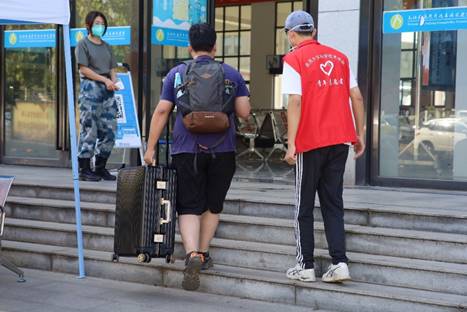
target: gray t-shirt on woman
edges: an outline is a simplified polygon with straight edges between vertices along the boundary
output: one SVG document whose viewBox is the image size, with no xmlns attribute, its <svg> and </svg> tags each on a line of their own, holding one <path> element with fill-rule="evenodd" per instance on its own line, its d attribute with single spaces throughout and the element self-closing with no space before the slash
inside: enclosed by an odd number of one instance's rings
<svg viewBox="0 0 467 312">
<path fill-rule="evenodd" d="M 96 44 L 91 41 L 88 37 L 84 37 L 78 44 L 75 51 L 78 64 L 89 68 L 95 72 L 100 75 L 110 75 L 110 71 L 117 66 L 117 64 L 110 45 L 103 41 L 102 40 L 102 44 Z"/>
</svg>

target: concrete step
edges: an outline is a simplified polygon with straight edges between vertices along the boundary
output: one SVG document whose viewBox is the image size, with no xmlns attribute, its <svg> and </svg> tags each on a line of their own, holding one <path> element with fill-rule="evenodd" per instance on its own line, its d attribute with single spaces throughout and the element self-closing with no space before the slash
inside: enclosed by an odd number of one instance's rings
<svg viewBox="0 0 467 312">
<path fill-rule="evenodd" d="M 418 206 L 395 205 L 388 202 L 382 202 L 376 203 L 372 201 L 366 203 L 364 199 L 355 202 L 344 195 L 345 219 L 346 224 L 352 224 L 376 227 L 396 228 L 447 233 L 467 234 L 467 209 L 463 207 L 455 207 L 443 208 L 441 202 L 439 207 L 425 207 L 423 203 Z M 284 189 L 276 189 L 277 186 L 266 189 L 255 190 L 253 185 L 247 190 L 238 185 L 234 185 L 229 192 L 224 211 L 230 214 L 234 214 L 274 218 L 294 219 L 295 215 L 295 205 L 293 191 L 281 185 Z M 316 221 L 322 221 L 320 204 L 317 199 L 314 214 Z"/>
<path fill-rule="evenodd" d="M 217 265 L 214 270 L 207 271 L 201 275 L 201 287 L 199 291 L 230 296 L 305 306 L 315 309 L 321 309 L 338 311 L 381 312 L 398 312 L 402 311 L 421 312 L 447 311 L 452 312 L 458 312 L 467 309 L 467 296 L 463 296 L 430 291 L 426 291 L 356 282 L 350 282 L 342 285 L 326 284 L 321 282 L 311 283 L 304 283 L 287 280 L 282 273 Z M 107 252 L 86 250 L 85 254 L 86 274 L 90 276 L 133 282 L 158 285 L 168 287 L 179 288 L 181 283 L 183 266 L 181 261 L 173 265 L 164 264 L 162 260 L 144 265 L 135 263 L 135 259 L 124 259 L 119 263 L 110 262 L 111 254 Z M 4 253 L 17 264 L 22 267 L 69 273 L 77 273 L 77 261 L 76 250 L 72 248 L 4 241 L 3 245 Z M 333 297 L 337 300 L 329 300 Z"/>
<path fill-rule="evenodd" d="M 467 234 L 467 212 L 452 209 L 448 210 L 443 209 L 404 207 L 357 203 L 346 208 L 345 217 L 346 224 L 351 224 L 374 227 L 380 227 L 458 234 Z M 9 196 L 6 207 L 8 215 L 12 217 L 45 221 L 57 221 L 69 223 L 75 223 L 74 202 L 70 200 Z M 225 206 L 224 212 L 229 214 L 273 218 L 278 218 L 290 220 L 294 219 L 294 209 L 293 205 L 282 202 L 272 194 L 262 198 L 257 194 L 249 200 L 242 199 L 240 195 L 235 195 L 236 190 L 234 188 L 229 194 Z M 98 226 L 114 226 L 115 203 L 88 202 L 81 200 L 82 224 Z M 67 191 L 60 189 L 48 190 L 44 194 L 52 194 L 56 197 L 66 197 L 73 194 L 64 195 Z M 322 221 L 321 212 L 318 207 L 315 211 L 315 217 L 317 221 Z M 90 199 L 95 195 L 85 193 L 82 197 Z M 103 197 L 110 200 L 111 194 L 107 194 Z"/>
<path fill-rule="evenodd" d="M 382 256 L 378 256 L 358 253 L 348 253 L 351 263 L 351 269 L 353 278 L 358 281 L 369 282 L 387 285 L 400 286 L 458 294 L 467 294 L 467 265 Z M 215 238 L 212 243 L 211 252 L 216 263 L 231 266 L 282 272 L 295 265 L 295 247 L 282 245 L 230 240 Z M 64 247 L 76 247 L 75 225 L 25 220 L 9 219 L 7 225 L 5 233 L 6 240 L 49 245 Z M 113 228 L 83 226 L 83 233 L 84 249 L 113 252 Z M 318 248 L 315 253 L 316 257 L 316 269 L 319 277 L 325 271 L 330 261 L 326 251 Z M 185 253 L 180 243 L 182 239 L 177 235 L 177 243 L 176 254 L 181 260 Z"/>
<path fill-rule="evenodd" d="M 10 191 L 9 196 L 18 197 L 52 199 L 72 201 L 74 200 L 74 190 L 71 185 L 47 180 L 38 182 L 19 180 L 15 181 Z M 116 195 L 115 197 L 116 184 L 111 182 L 80 182 L 80 198 L 82 202 L 115 204 Z"/>
<path fill-rule="evenodd" d="M 347 224 L 346 229 L 346 243 L 348 251 L 379 255 L 456 263 L 467 263 L 467 236 L 459 234 L 435 233 L 431 232 L 384 228 L 377 228 Z M 265 218 L 223 214 L 216 234 L 218 238 L 287 245 L 295 245 L 294 233 L 292 220 L 272 218 Z M 327 245 L 324 232 L 324 225 L 320 222 L 315 222 L 315 248 L 327 249 Z"/>
<path fill-rule="evenodd" d="M 393 256 L 407 258 L 455 263 L 467 263 L 467 236 L 459 234 L 438 233 L 385 228 L 377 228 L 355 225 L 346 225 L 347 241 L 347 248 L 349 252 L 357 252 L 369 254 Z M 217 238 L 295 246 L 295 241 L 293 231 L 293 221 L 284 219 L 255 217 L 235 215 L 222 214 L 220 224 L 216 234 Z M 324 224 L 315 221 L 315 248 L 327 249 L 327 245 L 324 230 Z M 31 238 L 31 233 L 27 233 L 29 223 L 22 224 L 22 236 Z M 49 243 L 49 232 L 43 228 L 44 243 Z M 95 243 L 97 247 L 101 242 L 94 236 L 90 235 L 90 244 Z M 72 242 L 74 233 L 69 233 L 65 238 L 60 238 L 67 242 Z M 106 223 L 113 222 L 112 218 L 108 216 Z M 83 226 L 84 231 L 93 226 Z M 21 222 L 16 221 L 16 225 L 21 227 Z M 61 225 L 65 227 L 66 223 Z"/>
<path fill-rule="evenodd" d="M 10 196 L 7 201 L 5 209 L 8 217 L 11 218 L 35 220 L 48 222 L 75 223 L 75 205 L 73 201 L 67 200 L 39 198 L 18 197 Z M 81 201 L 81 216 L 82 224 L 86 225 L 108 227 L 113 227 L 115 223 L 115 204 L 95 203 Z"/>
</svg>

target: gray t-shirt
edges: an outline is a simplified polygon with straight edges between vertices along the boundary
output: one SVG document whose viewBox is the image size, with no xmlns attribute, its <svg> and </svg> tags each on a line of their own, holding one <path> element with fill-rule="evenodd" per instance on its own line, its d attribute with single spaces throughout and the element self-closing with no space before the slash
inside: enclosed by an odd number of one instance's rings
<svg viewBox="0 0 467 312">
<path fill-rule="evenodd" d="M 103 44 L 96 44 L 89 40 L 89 38 L 85 37 L 78 44 L 75 51 L 76 55 L 77 63 L 81 65 L 85 66 L 89 68 L 95 72 L 100 75 L 109 75 L 111 70 L 117 66 L 117 64 L 110 45 L 103 41 L 102 40 Z"/>
</svg>

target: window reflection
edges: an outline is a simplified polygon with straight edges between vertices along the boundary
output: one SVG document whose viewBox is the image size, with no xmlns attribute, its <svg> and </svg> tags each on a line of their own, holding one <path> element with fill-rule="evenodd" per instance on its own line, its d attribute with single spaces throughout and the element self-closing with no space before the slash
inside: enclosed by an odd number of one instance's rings
<svg viewBox="0 0 467 312">
<path fill-rule="evenodd" d="M 465 99 L 467 95 L 465 88 L 467 84 L 467 61 L 463 55 L 467 55 L 467 30 L 417 33 L 391 34 L 383 34 L 383 47 L 381 87 L 381 107 L 379 133 L 379 174 L 384 177 L 397 177 L 423 179 L 456 180 L 467 181 L 467 103 Z M 451 1 L 433 1 L 402 1 L 385 1 L 385 8 L 394 9 L 430 8 L 458 4 Z"/>
</svg>

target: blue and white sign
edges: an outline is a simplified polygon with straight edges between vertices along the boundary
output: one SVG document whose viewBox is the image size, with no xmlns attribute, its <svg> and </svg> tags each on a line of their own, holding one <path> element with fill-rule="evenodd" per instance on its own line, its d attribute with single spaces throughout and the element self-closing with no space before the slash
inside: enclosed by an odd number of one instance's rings
<svg viewBox="0 0 467 312">
<path fill-rule="evenodd" d="M 160 0 L 154 2 L 153 19 L 152 34 L 151 36 L 153 45 L 159 45 L 188 46 L 189 44 L 188 31 L 192 24 L 202 23 L 207 21 L 207 0 Z"/>
<path fill-rule="evenodd" d="M 121 46 L 130 45 L 131 41 L 131 26 L 117 26 L 113 27 L 108 27 L 106 34 L 101 38 L 110 45 L 115 46 Z M 75 47 L 80 40 L 87 36 L 87 32 L 86 28 L 76 28 L 71 30 L 70 36 L 71 38 L 71 46 Z"/>
<path fill-rule="evenodd" d="M 48 48 L 56 46 L 56 29 L 38 29 L 36 30 L 17 30 L 5 31 L 4 36 L 4 48 Z"/>
<path fill-rule="evenodd" d="M 444 8 L 426 9 L 412 10 L 390 11 L 384 12 L 383 19 L 383 33 L 423 32 L 438 31 L 445 31 L 467 29 L 467 7 L 448 7 Z"/>
<path fill-rule="evenodd" d="M 56 48 L 56 29 L 38 29 L 36 30 L 15 30 L 5 31 L 4 42 L 4 47 L 9 49 L 14 48 Z M 108 43 L 115 46 L 124 45 L 130 45 L 131 41 L 131 26 L 119 26 L 115 27 L 108 27 L 107 31 L 103 39 Z M 76 28 L 70 30 L 71 47 L 75 47 L 80 40 L 87 36 L 87 30 L 84 28 Z"/>
<path fill-rule="evenodd" d="M 140 130 L 138 121 L 134 95 L 130 73 L 118 73 L 117 76 L 120 81 L 123 88 L 115 92 L 118 110 L 117 115 L 117 130 L 115 148 L 141 148 L 141 141 Z"/>
</svg>

